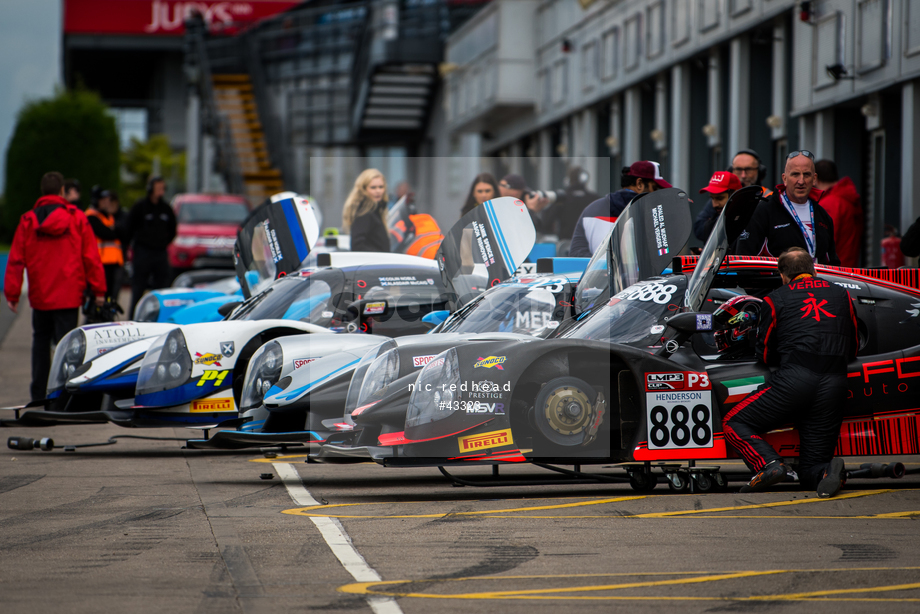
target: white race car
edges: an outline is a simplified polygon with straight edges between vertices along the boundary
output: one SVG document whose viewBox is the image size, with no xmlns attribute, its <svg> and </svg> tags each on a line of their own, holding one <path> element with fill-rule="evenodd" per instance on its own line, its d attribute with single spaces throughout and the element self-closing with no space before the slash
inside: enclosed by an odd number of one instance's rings
<svg viewBox="0 0 920 614">
<path fill-rule="evenodd" d="M 44 406 L 44 411 L 27 411 L 15 420 L 4 420 L 3 424 L 50 425 L 62 422 L 82 423 L 111 421 L 128 426 L 147 425 L 150 421 L 129 410 L 117 409 L 113 401 L 133 399 L 141 359 L 157 338 L 178 328 L 177 324 L 152 322 L 118 322 L 79 327 L 64 337 L 56 349 L 48 384 L 46 399 L 32 403 L 25 407 Z M 297 270 L 308 255 L 319 234 L 313 207 L 307 200 L 290 193 L 275 196 L 252 212 L 241 229 L 236 248 L 238 270 L 246 283 L 242 289 L 246 295 L 266 289 L 278 276 Z M 312 332 L 326 329 L 298 321 L 286 321 L 281 324 L 261 324 L 260 337 L 250 352 L 277 334 Z M 251 309 L 240 309 L 232 317 L 236 319 L 280 319 L 284 316 Z M 224 310 L 237 306 L 238 301 Z"/>
</svg>

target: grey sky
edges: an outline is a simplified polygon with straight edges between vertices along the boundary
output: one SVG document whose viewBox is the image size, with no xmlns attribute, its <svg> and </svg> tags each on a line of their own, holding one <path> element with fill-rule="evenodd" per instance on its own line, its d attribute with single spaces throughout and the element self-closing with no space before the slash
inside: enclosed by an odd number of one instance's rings
<svg viewBox="0 0 920 614">
<path fill-rule="evenodd" d="M 53 93 L 54 87 L 61 79 L 62 0 L 0 0 L 2 15 L 0 22 L 0 192 L 4 190 L 6 153 L 15 123 L 16 115 L 23 103 L 28 100 L 45 97 Z"/>
</svg>

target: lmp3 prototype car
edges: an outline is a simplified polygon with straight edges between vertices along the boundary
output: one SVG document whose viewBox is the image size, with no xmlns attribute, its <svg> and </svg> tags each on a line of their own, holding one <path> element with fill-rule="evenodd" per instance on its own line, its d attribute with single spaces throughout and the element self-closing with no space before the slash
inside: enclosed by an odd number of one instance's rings
<svg viewBox="0 0 920 614">
<path fill-rule="evenodd" d="M 648 463 L 736 458 L 721 432 L 722 416 L 771 375 L 768 368 L 756 360 L 738 323 L 719 326 L 718 307 L 735 295 L 762 296 L 781 284 L 775 259 L 727 256 L 728 246 L 746 225 L 760 195 L 751 187 L 733 195 L 700 256 L 674 258 L 672 274 L 644 279 L 617 292 L 616 276 L 632 270 L 628 262 L 652 257 L 661 249 L 655 241 L 642 240 L 624 224 L 618 224 L 611 239 L 622 248 L 610 250 L 609 270 L 613 297 L 556 338 L 535 343 L 522 340 L 495 340 L 448 349 L 430 360 L 415 381 L 401 429 L 387 419 L 366 427 L 357 441 L 366 457 L 388 465 L 439 465 L 523 462 L 562 464 L 628 463 L 631 485 L 640 490 L 654 487 L 657 479 Z M 857 360 L 850 364 L 844 418 L 836 455 L 891 455 L 920 453 L 920 408 L 916 377 L 920 376 L 920 293 L 916 271 L 848 269 L 819 265 L 818 275 L 849 290 L 858 320 L 860 346 Z M 672 489 L 694 486 L 706 491 L 723 481 L 720 473 L 695 471 L 672 464 L 665 469 Z M 798 433 L 793 425 L 765 436 L 786 457 L 798 456 Z M 671 218 L 644 220 L 674 236 Z M 492 404 L 502 406 L 502 413 L 481 411 Z M 670 249 L 676 251 L 680 244 L 670 240 Z"/>
<path fill-rule="evenodd" d="M 583 318 L 610 296 L 611 285 L 616 292 L 633 281 L 661 273 L 672 261 L 669 245 L 683 245 L 689 237 L 690 220 L 685 193 L 677 189 L 657 191 L 652 197 L 634 199 L 620 215 L 607 239 L 587 264 L 573 293 L 570 280 L 556 276 L 522 276 L 488 292 L 446 321 L 438 330 L 467 333 L 459 340 L 450 334 L 418 342 L 408 347 L 398 344 L 365 356 L 365 366 L 357 368 L 350 387 L 343 419 L 333 422 L 336 432 L 328 437 L 318 457 L 325 460 L 366 457 L 377 444 L 378 437 L 404 430 L 408 402 L 420 374 L 418 367 L 427 364 L 443 351 L 463 345 L 479 346 L 499 340 L 498 332 L 529 332 L 536 338 L 551 338 L 577 318 Z M 633 257 L 614 275 L 607 273 L 613 252 L 624 253 L 631 249 L 636 236 L 662 246 L 650 257 Z M 487 390 L 470 408 L 473 412 L 489 415 L 505 415 L 507 407 L 492 390 Z M 502 341 L 528 343 L 534 337 L 503 335 Z M 512 329 L 511 324 L 545 325 L 540 330 Z M 564 264 L 567 259 L 552 259 L 553 265 Z M 488 368 L 504 369 L 500 361 Z M 627 233 L 616 233 L 616 228 L 628 229 Z M 666 228 L 660 225 L 666 218 L 669 222 Z"/>
<path fill-rule="evenodd" d="M 305 260 L 318 231 L 297 217 L 310 212 L 293 202 L 283 201 L 269 205 L 260 217 L 247 223 L 240 232 L 237 268 L 244 294 L 268 287 L 234 309 L 228 320 L 177 327 L 152 343 L 127 346 L 115 353 L 70 371 L 66 389 L 49 412 L 26 412 L 19 421 L 24 424 L 38 423 L 110 421 L 124 426 L 213 425 L 236 418 L 246 368 L 256 348 L 277 337 L 304 333 L 361 332 L 394 336 L 428 330 L 422 318 L 431 311 L 444 309 L 457 300 L 454 288 L 463 296 L 474 296 L 497 280 L 488 269 L 495 261 L 482 224 L 476 225 L 475 241 L 490 248 L 469 258 L 469 272 L 449 289 L 441 281 L 438 261 L 399 254 L 364 254 L 351 252 L 319 255 L 312 266 L 271 281 L 285 271 L 279 266 Z M 99 409 L 97 398 L 81 394 L 90 390 L 114 396 L 117 409 Z M 511 199 L 499 199 L 495 206 L 514 210 L 519 218 L 528 214 Z M 342 348 L 348 347 L 347 335 L 337 336 Z M 495 250 L 506 249 L 507 245 L 495 243 Z M 471 274 L 481 268 L 483 276 Z"/>
<path fill-rule="evenodd" d="M 112 324 L 83 326 L 63 337 L 56 350 L 48 383 L 46 399 L 30 403 L 27 407 L 42 405 L 46 411 L 28 411 L 13 420 L 3 420 L 4 425 L 51 425 L 61 422 L 104 422 L 110 420 L 126 426 L 148 425 L 146 420 L 131 411 L 116 410 L 113 402 L 133 398 L 142 358 L 157 338 L 177 329 L 175 324 L 152 322 L 121 322 Z M 242 263 L 242 279 L 249 283 L 244 291 L 266 287 L 274 277 L 296 270 L 307 256 L 319 233 L 312 204 L 290 193 L 286 198 L 274 197 L 253 211 L 241 230 L 237 245 L 237 260 Z M 329 332 L 324 328 L 298 321 L 303 315 L 304 304 L 287 295 L 292 321 L 252 324 L 247 318 L 279 318 L 288 311 L 270 301 L 257 311 L 255 302 L 232 317 L 248 322 L 240 327 L 256 336 L 300 332 Z M 191 418 L 181 416 L 171 421 L 195 424 L 217 417 L 215 412 L 203 412 Z M 192 358 L 196 363 L 213 369 L 214 362 L 203 355 Z M 228 339 L 230 354 L 234 354 L 235 340 Z M 182 338 L 178 332 L 173 338 Z"/>
<path fill-rule="evenodd" d="M 376 356 L 380 346 L 442 344 L 446 336 L 456 345 L 477 332 L 535 333 L 552 330 L 571 314 L 573 283 L 581 274 L 534 275 L 502 283 L 532 250 L 535 233 L 528 213 L 519 201 L 499 199 L 485 203 L 462 219 L 448 235 L 441 248 L 438 263 L 445 275 L 438 274 L 438 283 L 452 292 L 451 307 L 465 305 L 437 327 L 455 334 L 401 336 L 397 341 L 356 336 L 328 339 L 317 336 L 281 338 L 261 348 L 251 359 L 240 403 L 242 423 L 236 431 L 221 431 L 207 441 L 190 440 L 189 447 L 242 447 L 275 443 L 294 444 L 322 442 L 330 429 L 322 424 L 324 420 L 340 421 L 345 405 L 345 397 L 353 374 L 365 354 Z M 404 278 L 389 287 L 394 296 L 372 299 L 380 319 L 376 324 L 377 331 L 385 324 L 394 330 L 406 331 L 406 314 L 390 309 L 398 293 L 413 288 L 414 279 Z M 429 313 L 424 319 L 430 321 L 446 316 L 447 310 Z M 412 369 L 423 367 L 425 351 L 420 350 Z M 585 260 L 568 259 L 568 268 L 584 266 Z M 483 295 L 476 293 L 492 285 Z"/>
</svg>

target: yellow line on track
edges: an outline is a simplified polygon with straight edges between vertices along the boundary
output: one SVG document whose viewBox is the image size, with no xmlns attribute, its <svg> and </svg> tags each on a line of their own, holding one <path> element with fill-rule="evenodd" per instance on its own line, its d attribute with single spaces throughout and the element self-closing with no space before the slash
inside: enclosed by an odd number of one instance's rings
<svg viewBox="0 0 920 614">
<path fill-rule="evenodd" d="M 249 459 L 248 462 L 261 463 L 270 463 L 285 462 L 289 460 L 294 459 L 306 458 L 310 455 L 305 454 L 303 455 L 292 455 L 280 456 L 273 458 L 269 458 Z"/>
<path fill-rule="evenodd" d="M 802 599 L 820 597 L 831 595 L 850 594 L 872 592 L 879 592 L 916 589 L 920 588 L 920 583 L 883 586 L 860 588 L 818 591 L 803 593 L 767 596 L 758 597 L 764 600 L 772 600 L 777 599 L 781 600 L 792 599 Z"/>
<path fill-rule="evenodd" d="M 366 518 L 437 518 L 449 516 L 483 515 L 570 508 L 642 499 L 646 496 L 631 496 L 552 505 L 491 510 L 468 511 L 405 515 L 359 515 L 329 514 L 325 513 L 317 514 L 312 513 L 313 510 L 323 510 L 335 507 L 346 507 L 388 504 L 387 502 L 377 503 L 354 503 L 323 505 L 284 510 L 283 513 L 288 514 L 315 517 L 355 518 L 359 519 Z M 417 501 L 408 503 L 430 503 Z M 469 501 L 459 501 L 456 503 L 466 503 Z"/>
<path fill-rule="evenodd" d="M 754 509 L 765 509 L 777 507 L 834 501 L 870 496 L 893 492 L 893 490 L 876 490 L 874 491 L 865 491 L 848 493 L 836 496 L 832 499 L 811 498 L 798 500 L 773 502 L 761 504 L 755 504 L 698 510 L 687 510 L 667 512 L 656 512 L 634 515 L 633 518 L 655 518 L 712 513 L 727 511 L 734 511 Z"/>
<path fill-rule="evenodd" d="M 598 499 L 572 503 L 505 509 L 421 514 L 371 515 L 328 513 L 332 508 L 361 507 L 376 505 L 400 505 L 434 503 L 417 501 L 407 502 L 365 502 L 322 505 L 284 510 L 282 513 L 310 517 L 325 517 L 359 519 L 388 519 L 437 518 L 449 516 L 486 515 L 497 518 L 509 518 L 503 514 L 574 508 L 653 498 L 651 496 L 638 496 Z M 768 509 L 779 507 L 836 501 L 879 495 L 896 491 L 888 489 L 847 493 L 830 499 L 813 498 L 714 508 L 643 513 L 630 515 L 541 515 L 509 516 L 513 518 L 553 519 L 619 518 L 628 520 L 636 519 L 687 517 L 710 518 L 774 518 L 778 516 L 746 515 L 723 515 L 722 512 Z M 920 515 L 919 511 L 906 511 L 875 515 L 845 516 L 779 516 L 779 518 L 880 519 L 902 519 Z M 471 501 L 458 501 L 457 504 Z"/>
<path fill-rule="evenodd" d="M 880 568 L 856 568 L 707 572 L 667 572 L 510 576 L 470 577 L 447 579 L 399 580 L 354 583 L 338 587 L 339 592 L 358 595 L 423 598 L 427 599 L 504 600 L 607 600 L 630 601 L 773 601 L 920 602 L 920 598 L 832 597 L 836 595 L 851 595 L 875 592 L 885 592 L 920 589 L 920 583 L 886 585 L 871 587 L 769 595 L 753 595 L 745 597 L 696 596 L 671 596 L 573 595 L 569 593 L 656 587 L 664 587 L 715 582 L 772 575 L 802 573 L 829 573 L 879 571 L 917 571 L 919 567 L 884 567 Z M 371 589 L 389 585 L 483 581 L 532 580 L 580 578 L 617 577 L 684 576 L 703 574 L 698 577 L 587 586 L 524 590 L 447 594 L 387 591 L 376 591 Z"/>
</svg>

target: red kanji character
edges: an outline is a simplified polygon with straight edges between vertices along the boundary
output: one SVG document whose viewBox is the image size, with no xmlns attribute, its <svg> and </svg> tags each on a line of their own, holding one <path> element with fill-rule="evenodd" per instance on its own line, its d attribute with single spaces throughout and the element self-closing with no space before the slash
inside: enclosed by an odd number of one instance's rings
<svg viewBox="0 0 920 614">
<path fill-rule="evenodd" d="M 814 312 L 813 316 L 815 320 L 820 322 L 820 317 L 822 314 L 828 317 L 833 318 L 837 317 L 823 309 L 823 306 L 827 304 L 828 300 L 822 300 L 819 304 L 812 293 L 808 293 L 811 298 L 803 300 L 805 306 L 800 310 L 805 312 L 802 318 L 812 315 L 812 309 Z"/>
</svg>

